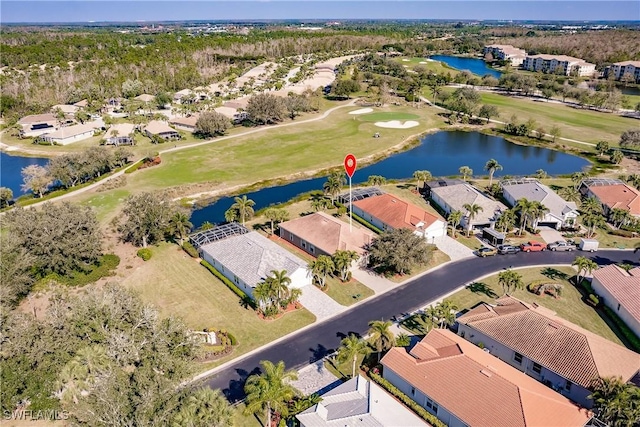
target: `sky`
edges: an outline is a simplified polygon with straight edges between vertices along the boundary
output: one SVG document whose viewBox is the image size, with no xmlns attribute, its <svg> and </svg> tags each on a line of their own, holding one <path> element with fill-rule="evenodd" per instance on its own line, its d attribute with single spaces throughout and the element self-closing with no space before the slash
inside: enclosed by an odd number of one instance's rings
<svg viewBox="0 0 640 427">
<path fill-rule="evenodd" d="M 1 0 L 0 5 L 0 23 L 26 23 L 49 22 L 54 23 L 98 21 L 126 22 L 140 21 L 195 20 L 343 19 L 443 19 L 490 20 L 640 20 L 640 1 L 598 0 L 538 1 L 516 0 L 503 1 L 467 0 L 410 0 L 390 1 L 370 0 L 348 1 L 333 0 L 317 1 L 292 0 L 288 1 L 250 1 L 246 0 L 224 1 L 209 0 L 195 1 L 122 0 L 100 1 L 86 0 L 64 1 L 49 0 L 33 1 L 29 0 L 15 1 Z"/>
</svg>

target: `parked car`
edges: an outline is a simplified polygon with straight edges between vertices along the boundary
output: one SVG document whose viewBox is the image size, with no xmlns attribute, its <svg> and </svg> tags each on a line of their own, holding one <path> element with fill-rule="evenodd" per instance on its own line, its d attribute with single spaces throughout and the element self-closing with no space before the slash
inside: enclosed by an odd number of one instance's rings
<svg viewBox="0 0 640 427">
<path fill-rule="evenodd" d="M 546 245 L 540 242 L 534 241 L 530 241 L 520 245 L 521 251 L 526 252 L 532 252 L 545 251 L 546 249 Z"/>
<path fill-rule="evenodd" d="M 500 245 L 497 247 L 500 254 L 514 254 L 520 252 L 520 247 L 506 244 L 504 245 Z"/>
<path fill-rule="evenodd" d="M 492 247 L 485 247 L 478 249 L 477 254 L 477 255 L 481 257 L 494 256 L 498 253 L 497 249 Z"/>
<path fill-rule="evenodd" d="M 571 242 L 567 241 L 555 241 L 557 242 L 550 243 L 547 245 L 547 249 L 553 251 L 572 251 L 576 249 L 576 245 Z"/>
</svg>

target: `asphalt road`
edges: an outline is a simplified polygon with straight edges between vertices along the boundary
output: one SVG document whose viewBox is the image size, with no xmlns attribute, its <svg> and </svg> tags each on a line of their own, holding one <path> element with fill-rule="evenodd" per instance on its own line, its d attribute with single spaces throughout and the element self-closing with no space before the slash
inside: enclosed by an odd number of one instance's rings
<svg viewBox="0 0 640 427">
<path fill-rule="evenodd" d="M 339 316 L 290 337 L 258 353 L 237 361 L 225 369 L 202 381 L 202 383 L 221 390 L 230 401 L 236 401 L 244 398 L 243 387 L 248 376 L 259 372 L 259 361 L 264 360 L 276 361 L 283 360 L 288 368 L 298 368 L 318 360 L 328 354 L 332 353 L 340 344 L 341 339 L 350 333 L 365 335 L 370 320 L 386 319 L 416 310 L 446 294 L 482 276 L 510 267 L 521 267 L 533 265 L 547 265 L 570 264 L 577 255 L 588 256 L 601 265 L 626 262 L 624 263 L 636 264 L 639 256 L 631 251 L 609 250 L 602 250 L 594 253 L 558 252 L 523 253 L 465 260 L 456 262 L 422 276 L 381 296 L 359 305 Z"/>
</svg>

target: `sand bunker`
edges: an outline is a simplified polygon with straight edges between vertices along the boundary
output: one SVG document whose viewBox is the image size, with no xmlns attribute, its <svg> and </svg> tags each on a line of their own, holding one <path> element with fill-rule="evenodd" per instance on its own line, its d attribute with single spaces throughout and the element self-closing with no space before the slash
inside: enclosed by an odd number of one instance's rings
<svg viewBox="0 0 640 427">
<path fill-rule="evenodd" d="M 373 112 L 373 109 L 371 108 L 364 108 L 356 110 L 347 113 L 353 115 L 358 115 L 365 114 Z"/>
<path fill-rule="evenodd" d="M 404 123 L 398 120 L 391 120 L 393 121 L 379 122 L 374 122 L 375 126 L 383 128 L 402 129 L 406 129 L 414 127 L 419 125 L 419 122 L 415 121 L 405 121 Z"/>
<path fill-rule="evenodd" d="M 422 64 L 427 64 L 427 62 L 425 61 L 422 61 L 418 63 Z"/>
<path fill-rule="evenodd" d="M 402 59 L 403 62 L 408 62 L 411 60 L 404 58 L 406 59 Z"/>
</svg>

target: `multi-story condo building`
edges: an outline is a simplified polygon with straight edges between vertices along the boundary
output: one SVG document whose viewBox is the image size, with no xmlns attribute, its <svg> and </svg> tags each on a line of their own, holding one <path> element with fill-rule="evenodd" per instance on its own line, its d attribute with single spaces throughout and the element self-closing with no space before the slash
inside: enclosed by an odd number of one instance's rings
<svg viewBox="0 0 640 427">
<path fill-rule="evenodd" d="M 522 65 L 527 55 L 526 51 L 522 49 L 515 47 L 511 45 L 486 45 L 483 50 L 483 55 L 486 55 L 487 53 L 491 53 L 494 59 L 505 61 L 509 61 L 512 66 L 518 66 Z"/>
<path fill-rule="evenodd" d="M 637 83 L 640 82 L 640 61 L 624 61 L 615 63 L 608 67 L 605 71 L 605 76 L 608 77 L 612 73 L 613 73 L 615 80 L 626 80 L 633 81 Z"/>
<path fill-rule="evenodd" d="M 539 54 L 537 55 L 529 55 L 524 59 L 523 68 L 530 71 L 549 73 L 558 73 L 566 75 L 585 76 L 590 76 L 594 74 L 595 70 L 595 64 L 588 63 L 581 59 L 563 55 L 557 55 Z"/>
</svg>

